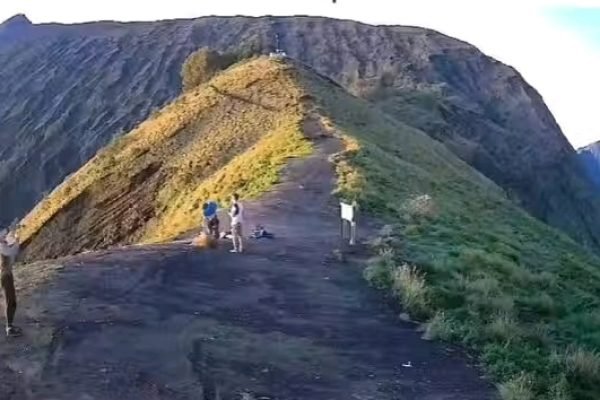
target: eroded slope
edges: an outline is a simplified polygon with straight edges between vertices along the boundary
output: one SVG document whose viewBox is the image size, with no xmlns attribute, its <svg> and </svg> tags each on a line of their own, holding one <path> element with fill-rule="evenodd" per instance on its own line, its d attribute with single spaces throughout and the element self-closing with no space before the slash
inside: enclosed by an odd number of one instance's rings
<svg viewBox="0 0 600 400">
<path fill-rule="evenodd" d="M 263 58 L 235 66 L 195 89 L 187 92 L 128 134 L 105 148 L 79 171 L 65 181 L 45 199 L 25 218 L 23 236 L 27 243 L 26 254 L 28 258 L 47 258 L 119 244 L 157 241 L 171 238 L 201 224 L 201 202 L 211 198 L 222 202 L 235 190 L 248 197 L 255 195 L 277 180 L 277 172 L 287 157 L 306 154 L 311 147 L 300 132 L 303 119 L 302 90 L 297 87 L 286 65 Z"/>
</svg>

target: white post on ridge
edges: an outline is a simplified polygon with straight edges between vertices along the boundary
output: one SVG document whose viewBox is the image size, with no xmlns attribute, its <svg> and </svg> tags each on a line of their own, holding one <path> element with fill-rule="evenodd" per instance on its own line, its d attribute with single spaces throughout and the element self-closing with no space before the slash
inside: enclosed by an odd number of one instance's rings
<svg viewBox="0 0 600 400">
<path fill-rule="evenodd" d="M 345 238 L 345 226 L 347 223 L 350 227 L 349 238 L 349 243 L 351 246 L 356 244 L 356 208 L 357 210 L 356 202 L 353 202 L 353 204 L 348 204 L 342 201 L 340 203 L 341 225 L 341 237 L 343 241 Z"/>
</svg>

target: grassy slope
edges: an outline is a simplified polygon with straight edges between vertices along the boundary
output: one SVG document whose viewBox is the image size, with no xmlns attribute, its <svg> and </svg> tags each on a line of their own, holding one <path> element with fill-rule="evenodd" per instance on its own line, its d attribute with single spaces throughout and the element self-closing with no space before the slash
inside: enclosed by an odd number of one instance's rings
<svg viewBox="0 0 600 400">
<path fill-rule="evenodd" d="M 140 241 L 150 242 L 170 239 L 199 225 L 201 221 L 200 201 L 211 198 L 223 203 L 235 190 L 245 197 L 255 196 L 277 180 L 277 175 L 286 158 L 310 153 L 310 144 L 302 135 L 303 108 L 300 100 L 303 94 L 292 79 L 287 66 L 262 58 L 234 66 L 206 84 L 186 93 L 128 134 L 103 150 L 74 175 L 70 177 L 37 206 L 24 220 L 23 238 L 29 242 L 26 255 L 30 258 L 51 257 L 121 243 Z"/>
<path fill-rule="evenodd" d="M 386 289 L 398 297 L 415 317 L 429 321 L 426 333 L 429 337 L 462 342 L 477 350 L 490 373 L 499 382 L 502 395 L 507 399 L 596 399 L 600 389 L 600 358 L 594 349 L 600 349 L 600 261 L 564 235 L 539 222 L 505 199 L 501 190 L 423 133 L 379 112 L 371 105 L 306 76 L 306 83 L 312 90 L 323 111 L 335 126 L 349 138 L 350 149 L 338 162 L 341 195 L 347 198 L 357 198 L 362 206 L 389 221 L 393 226 L 375 243 L 382 253 L 365 272 L 373 284 Z"/>
</svg>

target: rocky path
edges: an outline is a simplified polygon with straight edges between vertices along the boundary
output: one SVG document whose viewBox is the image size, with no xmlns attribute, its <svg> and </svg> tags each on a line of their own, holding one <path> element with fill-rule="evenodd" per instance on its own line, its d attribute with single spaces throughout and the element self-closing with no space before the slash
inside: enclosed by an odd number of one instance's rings
<svg viewBox="0 0 600 400">
<path fill-rule="evenodd" d="M 26 331 L 23 338 L 10 340 L 0 339 L 0 399 L 87 400 L 218 399 L 345 400 L 398 399 L 431 400 L 481 400 L 494 398 L 494 391 L 475 368 L 468 365 L 464 356 L 439 344 L 423 341 L 413 325 L 402 321 L 362 279 L 360 263 L 339 263 L 331 254 L 338 245 L 337 207 L 330 194 L 335 178 L 326 157 L 338 146 L 333 139 L 323 139 L 314 157 L 290 164 L 286 181 L 259 202 L 246 205 L 246 213 L 251 222 L 262 222 L 278 236 L 275 240 L 250 241 L 245 255 L 229 254 L 229 242 L 214 250 L 199 250 L 183 244 L 131 248 L 81 255 L 48 265 L 36 273 L 44 275 L 46 282 L 21 298 L 19 320 Z M 35 267 L 18 275 L 21 282 L 25 282 Z"/>
</svg>

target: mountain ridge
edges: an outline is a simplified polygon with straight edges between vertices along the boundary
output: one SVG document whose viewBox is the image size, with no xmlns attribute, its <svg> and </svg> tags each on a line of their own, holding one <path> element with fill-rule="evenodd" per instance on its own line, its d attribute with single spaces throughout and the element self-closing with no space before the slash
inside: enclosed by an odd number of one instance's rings
<svg viewBox="0 0 600 400">
<path fill-rule="evenodd" d="M 0 38 L 0 59 L 5 65 L 0 77 L 4 83 L 0 92 L 7 101 L 0 106 L 0 138 L 6 145 L 0 152 L 0 188 L 9 207 L 0 211 L 0 222 L 6 223 L 16 216 L 21 216 L 47 192 L 91 158 L 97 150 L 134 127 L 157 109 L 176 97 L 180 88 L 179 69 L 186 55 L 205 46 L 224 52 L 246 51 L 257 54 L 273 51 L 276 34 L 288 54 L 342 85 L 353 94 L 364 97 L 442 142 L 505 189 L 511 197 L 538 218 L 562 229 L 581 242 L 593 247 L 600 243 L 600 211 L 593 186 L 575 159 L 576 155 L 540 96 L 515 69 L 486 56 L 470 44 L 424 28 L 393 26 L 381 26 L 312 17 L 205 17 L 197 19 L 132 23 L 91 23 L 80 25 L 34 25 L 18 40 Z"/>
</svg>

